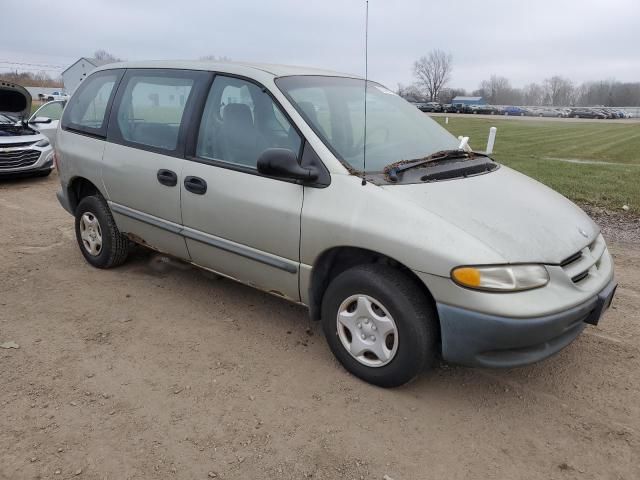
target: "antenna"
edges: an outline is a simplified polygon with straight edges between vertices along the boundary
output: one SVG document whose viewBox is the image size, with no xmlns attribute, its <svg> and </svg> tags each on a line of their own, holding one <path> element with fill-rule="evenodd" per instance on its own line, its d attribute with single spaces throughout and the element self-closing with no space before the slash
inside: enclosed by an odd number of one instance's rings
<svg viewBox="0 0 640 480">
<path fill-rule="evenodd" d="M 366 153 L 367 131 L 367 99 L 368 77 L 368 18 L 369 2 L 370 1 L 366 0 L 365 33 L 365 70 L 364 103 L 364 124 L 363 147 L 363 163 L 362 182 L 362 186 L 366 186 L 366 181 L 365 177 L 366 173 Z"/>
</svg>

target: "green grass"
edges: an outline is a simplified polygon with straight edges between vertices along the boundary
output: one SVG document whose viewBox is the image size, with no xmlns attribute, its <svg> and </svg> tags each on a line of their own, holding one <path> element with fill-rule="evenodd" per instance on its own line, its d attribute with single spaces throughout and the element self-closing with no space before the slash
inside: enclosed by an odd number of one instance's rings
<svg viewBox="0 0 640 480">
<path fill-rule="evenodd" d="M 493 157 L 497 161 L 531 176 L 577 202 L 620 211 L 622 205 L 629 205 L 631 211 L 636 214 L 640 213 L 640 124 L 595 123 L 563 121 L 523 121 L 503 119 L 480 119 L 469 117 L 450 117 L 448 126 L 444 122 L 444 117 L 433 118 L 456 136 L 462 135 L 470 137 L 470 143 L 476 150 L 485 150 L 490 126 L 498 128 Z M 572 163 L 562 160 L 597 162 L 603 163 Z"/>
</svg>

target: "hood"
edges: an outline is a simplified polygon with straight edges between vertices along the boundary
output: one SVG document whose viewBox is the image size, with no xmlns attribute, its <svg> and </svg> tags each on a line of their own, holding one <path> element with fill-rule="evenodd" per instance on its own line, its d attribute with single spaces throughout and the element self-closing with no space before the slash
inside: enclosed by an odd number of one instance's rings
<svg viewBox="0 0 640 480">
<path fill-rule="evenodd" d="M 599 228 L 580 208 L 561 195 L 540 183 L 507 167 L 502 166 L 497 170 L 487 174 L 461 179 L 428 183 L 401 185 L 387 185 L 382 188 L 415 204 L 449 222 L 488 246 L 510 263 L 528 262 L 558 264 L 591 243 L 599 233 Z"/>
<path fill-rule="evenodd" d="M 21 119 L 25 119 L 29 116 L 31 109 L 32 98 L 30 93 L 23 87 L 19 85 L 3 81 L 0 81 L 0 113 L 6 114 Z"/>
</svg>

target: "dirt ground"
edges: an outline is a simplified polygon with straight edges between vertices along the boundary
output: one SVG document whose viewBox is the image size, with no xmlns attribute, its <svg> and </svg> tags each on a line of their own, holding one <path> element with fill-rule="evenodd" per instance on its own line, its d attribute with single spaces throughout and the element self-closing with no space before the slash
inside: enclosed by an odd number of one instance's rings
<svg viewBox="0 0 640 480">
<path fill-rule="evenodd" d="M 309 321 L 304 308 L 139 249 L 125 266 L 108 272 L 94 269 L 84 261 L 74 240 L 72 218 L 58 206 L 54 193 L 58 187 L 56 174 L 49 178 L 0 182 L 0 343 L 15 342 L 20 348 L 0 348 L 0 479 L 210 479 L 508 479 L 639 479 L 640 467 L 640 243 L 611 243 L 620 284 L 615 304 L 598 327 L 588 327 L 578 340 L 552 359 L 530 367 L 505 371 L 474 369 L 442 365 L 404 387 L 390 391 L 370 386 L 347 374 L 333 358 L 316 323 Z"/>
</svg>

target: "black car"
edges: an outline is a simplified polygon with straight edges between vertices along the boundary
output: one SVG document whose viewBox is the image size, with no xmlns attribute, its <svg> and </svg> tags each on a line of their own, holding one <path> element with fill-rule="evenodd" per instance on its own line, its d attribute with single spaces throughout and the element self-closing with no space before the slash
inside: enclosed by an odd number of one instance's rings
<svg viewBox="0 0 640 480">
<path fill-rule="evenodd" d="M 567 116 L 574 118 L 581 118 L 600 119 L 604 119 L 608 117 L 602 112 L 597 110 L 587 108 L 572 108 Z"/>
<path fill-rule="evenodd" d="M 454 104 L 447 104 L 443 105 L 443 110 L 444 112 L 455 113 L 467 113 L 468 108 L 467 107 L 467 106 L 461 103 L 456 103 Z"/>
<path fill-rule="evenodd" d="M 499 114 L 500 112 L 498 108 L 491 105 L 473 105 L 469 106 L 469 112 L 475 114 L 488 114 L 492 115 Z"/>
<path fill-rule="evenodd" d="M 425 103 L 422 103 L 418 105 L 418 107 L 421 111 L 426 112 L 442 112 L 443 108 L 441 104 L 437 102 L 429 102 Z"/>
</svg>

